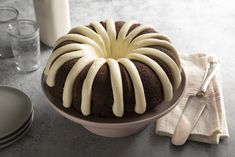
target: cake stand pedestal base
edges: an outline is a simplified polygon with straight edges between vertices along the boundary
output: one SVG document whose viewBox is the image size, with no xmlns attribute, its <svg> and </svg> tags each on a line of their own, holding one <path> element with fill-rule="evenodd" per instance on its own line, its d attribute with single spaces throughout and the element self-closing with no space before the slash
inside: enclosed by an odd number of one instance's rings
<svg viewBox="0 0 235 157">
<path fill-rule="evenodd" d="M 101 128 L 86 126 L 82 126 L 85 128 L 89 131 L 97 135 L 103 136 L 106 137 L 117 137 L 115 138 L 119 137 L 123 137 L 127 136 L 132 135 L 141 131 L 146 128 L 148 124 L 146 124 L 142 125 L 133 127 L 121 128 L 123 127 L 119 128 Z"/>
</svg>

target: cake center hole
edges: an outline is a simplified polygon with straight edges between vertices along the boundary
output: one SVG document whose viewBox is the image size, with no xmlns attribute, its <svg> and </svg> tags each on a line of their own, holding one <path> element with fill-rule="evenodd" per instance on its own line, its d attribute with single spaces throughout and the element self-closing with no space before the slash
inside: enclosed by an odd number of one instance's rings
<svg viewBox="0 0 235 157">
<path fill-rule="evenodd" d="M 111 45 L 110 43 L 110 48 L 108 52 L 107 53 L 106 59 L 107 58 L 117 59 L 126 57 L 128 54 L 128 48 L 129 44 L 124 40 L 114 40 L 116 41 L 112 41 Z"/>
</svg>

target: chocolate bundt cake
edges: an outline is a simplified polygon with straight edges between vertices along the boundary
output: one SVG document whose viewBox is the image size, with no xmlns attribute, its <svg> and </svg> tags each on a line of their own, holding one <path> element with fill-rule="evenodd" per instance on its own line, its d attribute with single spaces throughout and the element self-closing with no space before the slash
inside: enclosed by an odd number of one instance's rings
<svg viewBox="0 0 235 157">
<path fill-rule="evenodd" d="M 125 22 L 121 21 L 114 21 L 110 19 L 103 22 L 93 22 L 88 26 L 79 26 L 74 28 L 67 34 L 56 41 L 55 46 L 46 66 L 43 74 L 46 78 L 44 83 L 50 91 L 54 93 L 54 98 L 58 100 L 66 108 L 71 108 L 85 116 L 114 117 L 121 117 L 136 114 L 142 114 L 160 104 L 164 101 L 171 101 L 174 95 L 174 91 L 178 88 L 181 82 L 181 64 L 176 50 L 167 36 L 159 33 L 155 30 L 153 26 L 140 24 L 136 21 Z"/>
</svg>

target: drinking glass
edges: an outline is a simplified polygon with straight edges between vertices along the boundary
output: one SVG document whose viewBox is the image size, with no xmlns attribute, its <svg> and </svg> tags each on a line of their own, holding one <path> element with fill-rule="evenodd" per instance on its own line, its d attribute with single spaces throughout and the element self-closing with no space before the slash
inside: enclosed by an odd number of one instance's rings
<svg viewBox="0 0 235 157">
<path fill-rule="evenodd" d="M 33 71 L 38 69 L 40 65 L 40 44 L 39 33 L 39 29 L 35 21 L 29 20 L 18 20 L 17 23 L 10 24 L 8 27 L 8 32 L 10 36 L 11 46 L 14 56 L 17 70 L 24 72 L 28 72 Z"/>
<path fill-rule="evenodd" d="M 8 7 L 0 7 L 0 59 L 3 59 L 13 57 L 13 55 L 10 44 L 9 36 L 7 32 L 7 28 L 10 23 L 16 24 L 17 23 L 17 19 L 19 14 L 18 10 L 14 9 L 16 8 Z"/>
</svg>

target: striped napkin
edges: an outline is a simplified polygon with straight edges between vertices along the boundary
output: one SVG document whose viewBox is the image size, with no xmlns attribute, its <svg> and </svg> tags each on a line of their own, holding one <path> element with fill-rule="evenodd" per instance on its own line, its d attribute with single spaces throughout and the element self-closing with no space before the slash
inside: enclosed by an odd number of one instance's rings
<svg viewBox="0 0 235 157">
<path fill-rule="evenodd" d="M 209 86 L 205 96 L 209 98 L 207 105 L 198 122 L 193 130 L 190 135 L 188 140 L 196 141 L 201 142 L 212 144 L 218 144 L 220 140 L 229 136 L 224 105 L 220 77 L 220 68 L 217 73 L 211 82 Z M 184 69 L 186 74 L 187 84 L 185 93 L 183 97 L 177 106 L 168 114 L 161 118 L 157 120 L 156 125 L 156 134 L 164 136 L 172 136 L 175 130 L 176 126 L 183 111 L 186 103 L 190 95 L 195 95 L 200 88 L 205 72 L 208 61 L 212 57 L 216 56 L 209 56 L 205 54 L 201 53 L 197 53 L 195 54 L 180 54 L 182 65 Z"/>
</svg>

